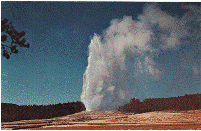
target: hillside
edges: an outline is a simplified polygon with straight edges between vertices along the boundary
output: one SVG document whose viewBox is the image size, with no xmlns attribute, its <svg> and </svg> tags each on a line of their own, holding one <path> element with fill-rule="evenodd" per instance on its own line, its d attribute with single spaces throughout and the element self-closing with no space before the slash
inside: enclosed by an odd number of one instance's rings
<svg viewBox="0 0 201 131">
<path fill-rule="evenodd" d="M 124 112 L 141 113 L 154 111 L 171 110 L 179 111 L 188 110 L 194 110 L 201 109 L 201 94 L 192 94 L 188 95 L 175 97 L 163 98 L 156 98 L 146 99 L 141 102 L 137 99 L 134 98 L 130 100 L 130 103 L 126 104 L 123 106 L 119 107 L 118 111 Z"/>
<path fill-rule="evenodd" d="M 1 103 L 1 121 L 4 122 L 8 122 L 22 120 L 43 119 L 47 119 L 57 117 L 64 116 L 86 110 L 85 105 L 81 102 L 70 102 L 72 103 L 67 103 L 51 105 L 32 105 L 26 106 L 24 105 L 20 106 L 15 104 L 5 103 Z M 142 102 L 141 102 L 137 99 L 134 98 L 130 100 L 130 103 L 126 104 L 123 106 L 119 107 L 118 111 L 126 113 L 140 113 L 156 111 L 168 110 L 175 111 L 194 110 L 201 109 L 201 94 L 193 94 L 189 95 L 175 97 L 163 98 L 158 98 L 146 99 Z"/>
<path fill-rule="evenodd" d="M 15 104 L 5 103 L 1 103 L 1 121 L 4 122 L 8 122 L 22 120 L 41 119 L 46 119 L 55 117 L 64 116 L 86 110 L 84 104 L 81 102 L 70 102 L 72 103 L 67 103 L 51 105 L 27 105 L 29 106 L 24 105 L 20 106 Z"/>
</svg>

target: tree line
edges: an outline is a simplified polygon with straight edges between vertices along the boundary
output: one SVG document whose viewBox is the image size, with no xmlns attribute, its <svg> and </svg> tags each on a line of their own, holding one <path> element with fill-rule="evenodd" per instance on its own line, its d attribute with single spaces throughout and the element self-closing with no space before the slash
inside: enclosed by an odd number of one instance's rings
<svg viewBox="0 0 201 131">
<path fill-rule="evenodd" d="M 158 98 L 146 99 L 142 101 L 144 102 L 140 102 L 140 100 L 134 98 L 130 100 L 130 103 L 126 104 L 123 106 L 119 107 L 119 109 L 118 110 L 122 112 L 126 112 L 141 113 L 154 111 L 171 110 L 177 111 L 190 110 L 194 110 L 201 109 L 201 94 L 193 94 L 189 95 L 175 97 L 163 98 Z"/>
<path fill-rule="evenodd" d="M 66 103 L 60 104 L 62 103 L 51 105 L 22 105 L 20 106 L 15 104 L 5 103 L 1 103 L 1 121 L 4 122 L 8 122 L 22 120 L 41 119 L 48 119 L 50 118 L 64 116 L 86 110 L 86 109 L 83 103 L 81 102 L 69 102 L 71 103 Z"/>
</svg>

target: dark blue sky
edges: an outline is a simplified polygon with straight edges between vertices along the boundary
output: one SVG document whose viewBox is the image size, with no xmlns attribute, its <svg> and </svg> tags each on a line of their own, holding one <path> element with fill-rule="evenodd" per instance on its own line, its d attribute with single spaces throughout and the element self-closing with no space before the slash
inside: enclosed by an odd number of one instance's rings
<svg viewBox="0 0 201 131">
<path fill-rule="evenodd" d="M 47 104 L 64 103 L 74 101 L 80 101 L 80 96 L 82 92 L 83 80 L 83 74 L 85 71 L 88 64 L 88 59 L 87 50 L 94 33 L 100 34 L 110 25 L 110 21 L 115 18 L 123 18 L 123 16 L 132 16 L 132 19 L 136 19 L 138 15 L 142 13 L 142 8 L 147 3 L 128 2 L 130 3 L 123 2 L 1 2 L 1 16 L 13 22 L 14 27 L 19 31 L 26 31 L 25 39 L 30 43 L 30 48 L 18 48 L 20 53 L 11 55 L 11 59 L 7 59 L 1 56 L 1 102 L 12 103 L 23 105 L 32 104 Z M 161 9 L 167 11 L 170 15 L 181 17 L 186 11 L 179 6 L 183 3 L 160 3 Z"/>
</svg>

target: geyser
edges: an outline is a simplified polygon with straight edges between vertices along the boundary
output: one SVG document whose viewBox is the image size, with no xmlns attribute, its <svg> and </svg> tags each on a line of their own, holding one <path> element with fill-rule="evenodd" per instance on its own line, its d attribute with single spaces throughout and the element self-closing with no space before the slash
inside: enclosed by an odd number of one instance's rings
<svg viewBox="0 0 201 131">
<path fill-rule="evenodd" d="M 163 11 L 159 8 L 157 4 L 149 4 L 144 7 L 142 15 L 141 13 L 135 21 L 132 17 L 126 16 L 121 19 L 115 19 L 111 21 L 110 27 L 103 31 L 102 35 L 95 34 L 91 41 L 89 48 L 88 66 L 83 76 L 83 91 L 81 95 L 81 100 L 85 105 L 87 110 L 117 110 L 119 106 L 121 106 L 128 102 L 133 97 L 141 99 L 148 97 L 161 97 L 178 95 L 182 95 L 186 93 L 196 93 L 201 91 L 200 86 L 198 82 L 200 78 L 200 63 L 199 59 L 200 53 L 200 24 L 201 20 L 200 16 L 201 14 L 200 7 L 190 5 L 182 7 L 189 11 L 181 17 L 174 17 Z"/>
</svg>

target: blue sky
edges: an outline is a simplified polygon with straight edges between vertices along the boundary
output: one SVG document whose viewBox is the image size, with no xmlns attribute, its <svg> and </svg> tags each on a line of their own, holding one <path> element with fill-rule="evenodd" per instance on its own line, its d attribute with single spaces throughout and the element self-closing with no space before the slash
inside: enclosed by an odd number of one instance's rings
<svg viewBox="0 0 201 131">
<path fill-rule="evenodd" d="M 26 31 L 25 39 L 30 43 L 30 48 L 18 48 L 20 53 L 11 55 L 11 59 L 7 59 L 1 56 L 1 102 L 9 103 L 13 103 L 21 105 L 39 104 L 49 104 L 64 103 L 74 101 L 80 101 L 80 96 L 82 92 L 83 82 L 83 75 L 88 64 L 88 47 L 95 33 L 100 34 L 109 27 L 112 19 L 121 19 L 125 16 L 132 16 L 133 20 L 137 19 L 139 15 L 143 13 L 143 7 L 148 3 L 128 2 L 73 2 L 1 2 L 1 16 L 13 22 L 14 27 L 19 31 Z M 187 68 L 182 68 L 184 72 L 181 71 L 178 63 L 182 60 L 178 58 L 179 52 L 182 56 L 182 51 L 197 48 L 198 42 L 200 45 L 200 39 L 194 41 L 195 45 L 187 45 L 175 51 L 168 50 L 154 59 L 161 66 L 168 68 L 176 69 L 178 72 L 174 74 L 175 70 L 169 70 L 166 73 L 175 75 L 165 75 L 166 78 L 162 77 L 163 81 L 155 85 L 154 89 L 148 89 L 150 93 L 145 94 L 139 91 L 137 98 L 159 97 L 166 96 L 176 96 L 191 93 L 200 93 L 200 74 L 195 76 L 194 79 L 189 79 L 193 84 L 193 88 L 167 88 L 167 83 L 176 77 L 180 80 L 187 80 L 189 78 L 183 78 Z M 162 10 L 171 15 L 180 18 L 188 11 L 180 6 L 184 3 L 158 3 Z M 193 57 L 198 65 L 193 67 L 189 62 L 186 66 L 189 66 L 189 72 L 191 67 L 200 72 L 200 52 L 197 50 Z M 159 92 L 168 92 L 164 95 Z M 150 79 L 149 81 L 153 86 L 153 82 Z M 190 72 L 188 76 L 194 76 Z M 192 4 L 200 6 L 199 4 L 191 3 Z M 157 90 L 155 94 L 153 90 Z M 175 85 L 179 84 L 177 81 Z"/>
</svg>

